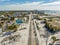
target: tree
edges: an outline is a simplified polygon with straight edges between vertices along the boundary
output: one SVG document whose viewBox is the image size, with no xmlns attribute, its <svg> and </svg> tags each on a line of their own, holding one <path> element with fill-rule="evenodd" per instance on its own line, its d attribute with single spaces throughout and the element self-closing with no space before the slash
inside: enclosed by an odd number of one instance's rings
<svg viewBox="0 0 60 45">
<path fill-rule="evenodd" d="M 53 38 L 53 44 L 54 44 L 56 40 L 57 40 L 55 36 L 51 37 L 52 40 Z"/>
<path fill-rule="evenodd" d="M 14 18 L 15 17 L 11 17 L 10 21 L 11 19 L 13 22 Z"/>
<path fill-rule="evenodd" d="M 10 30 L 13 30 L 17 28 L 17 26 L 15 25 L 10 25 L 12 26 L 8 26 L 6 27 Z"/>
<path fill-rule="evenodd" d="M 22 17 L 25 17 L 26 14 L 24 13 L 22 13 Z"/>
</svg>

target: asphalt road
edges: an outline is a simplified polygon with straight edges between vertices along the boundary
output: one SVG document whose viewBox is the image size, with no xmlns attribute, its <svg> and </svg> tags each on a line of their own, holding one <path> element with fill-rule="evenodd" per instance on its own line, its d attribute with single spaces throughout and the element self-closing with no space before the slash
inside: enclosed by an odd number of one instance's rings
<svg viewBox="0 0 60 45">
<path fill-rule="evenodd" d="M 32 14 L 31 13 L 29 19 L 30 17 L 29 21 L 30 25 L 29 30 L 29 36 L 28 45 L 38 45 L 36 43 L 36 39 L 33 26 L 32 19 Z"/>
</svg>

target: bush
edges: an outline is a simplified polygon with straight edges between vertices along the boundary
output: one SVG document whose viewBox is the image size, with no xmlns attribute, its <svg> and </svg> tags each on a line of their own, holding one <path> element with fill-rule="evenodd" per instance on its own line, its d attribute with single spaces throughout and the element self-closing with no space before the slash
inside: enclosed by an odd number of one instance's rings
<svg viewBox="0 0 60 45">
<path fill-rule="evenodd" d="M 56 38 L 54 35 L 53 37 L 50 38 L 53 39 L 55 42 Z"/>
<path fill-rule="evenodd" d="M 57 40 L 55 36 L 51 37 L 52 40 L 53 38 L 53 42 L 54 44 L 56 40 Z"/>
<path fill-rule="evenodd" d="M 10 30 L 12 30 L 18 27 L 15 25 L 10 25 L 12 26 L 8 26 L 6 27 Z"/>
</svg>

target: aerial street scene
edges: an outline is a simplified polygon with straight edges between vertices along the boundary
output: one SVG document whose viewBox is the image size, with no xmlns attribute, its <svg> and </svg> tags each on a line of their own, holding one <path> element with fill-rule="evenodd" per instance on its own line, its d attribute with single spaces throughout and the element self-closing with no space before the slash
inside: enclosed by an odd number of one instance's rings
<svg viewBox="0 0 60 45">
<path fill-rule="evenodd" d="M 60 0 L 0 0 L 0 45 L 60 45 Z"/>
</svg>

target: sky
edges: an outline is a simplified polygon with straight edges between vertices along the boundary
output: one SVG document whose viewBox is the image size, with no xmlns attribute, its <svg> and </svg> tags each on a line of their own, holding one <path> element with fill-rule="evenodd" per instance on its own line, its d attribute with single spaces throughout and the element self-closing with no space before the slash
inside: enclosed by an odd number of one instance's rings
<svg viewBox="0 0 60 45">
<path fill-rule="evenodd" d="M 60 10 L 60 0 L 0 0 L 0 10 Z"/>
</svg>

